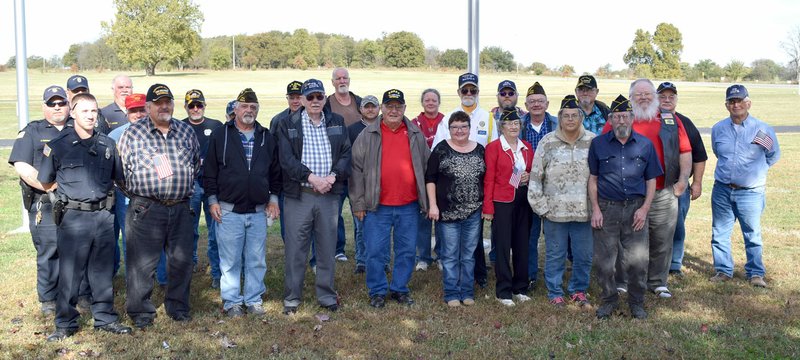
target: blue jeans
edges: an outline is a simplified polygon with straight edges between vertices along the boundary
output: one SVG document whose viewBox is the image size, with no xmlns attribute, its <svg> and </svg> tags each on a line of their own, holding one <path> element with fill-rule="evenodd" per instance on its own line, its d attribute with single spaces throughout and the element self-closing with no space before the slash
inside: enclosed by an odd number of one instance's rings
<svg viewBox="0 0 800 360">
<path fill-rule="evenodd" d="M 129 202 L 129 200 L 119 189 L 115 189 L 115 209 L 114 234 L 115 244 L 113 273 L 116 275 L 121 265 L 120 260 L 125 259 L 125 249 L 126 245 L 125 230 L 125 219 Z M 116 240 L 120 239 L 121 234 L 121 249 L 119 242 Z"/>
<path fill-rule="evenodd" d="M 237 304 L 253 305 L 262 303 L 262 296 L 266 290 L 264 279 L 266 271 L 266 241 L 267 237 L 266 216 L 264 210 L 253 213 L 238 214 L 228 210 L 222 210 L 222 221 L 217 224 L 218 232 L 221 276 L 220 285 L 221 297 L 223 301 L 223 309 L 226 310 Z M 243 270 L 244 272 L 244 288 L 242 293 L 241 280 Z M 244 256 L 244 270 L 241 264 Z"/>
<path fill-rule="evenodd" d="M 434 260 L 431 250 L 432 232 L 432 221 L 428 218 L 426 213 L 420 213 L 419 218 L 419 224 L 416 241 L 417 253 L 417 261 L 422 261 L 430 265 Z M 437 236 L 434 247 L 435 252 L 437 257 L 441 258 L 442 246 L 441 242 Z"/>
<path fill-rule="evenodd" d="M 539 264 L 538 257 L 538 246 L 541 230 L 542 232 L 542 220 L 535 212 L 532 214 L 531 229 L 529 240 L 528 274 L 529 281 L 536 282 L 538 275 L 538 268 Z"/>
<path fill-rule="evenodd" d="M 735 221 L 738 220 L 742 231 L 745 246 L 746 260 L 744 267 L 747 278 L 765 275 L 765 269 L 762 259 L 762 239 L 760 222 L 762 213 L 765 207 L 765 188 L 761 187 L 749 189 L 741 189 L 735 190 L 725 185 L 715 182 L 712 192 L 712 249 L 715 271 L 724 273 L 729 276 L 733 275 L 734 264 L 731 249 L 731 235 Z"/>
<path fill-rule="evenodd" d="M 568 245 L 571 249 L 573 255 L 572 272 L 568 286 L 569 295 L 578 292 L 586 292 L 589 286 L 590 275 L 594 244 L 590 222 L 555 222 L 544 219 L 543 221 L 546 245 L 545 278 L 545 283 L 548 289 L 548 299 L 552 299 L 565 296 L 562 287 Z"/>
<path fill-rule="evenodd" d="M 686 232 L 685 225 L 685 221 L 690 205 L 691 200 L 690 197 L 690 190 L 688 187 L 683 194 L 678 199 L 678 216 L 673 239 L 673 245 L 672 258 L 670 268 L 671 271 L 680 271 L 682 266 L 682 262 L 684 255 L 684 248 Z"/>
<path fill-rule="evenodd" d="M 339 212 L 337 229 L 337 233 L 336 254 L 344 254 L 345 252 L 346 238 L 344 220 L 342 214 L 344 201 L 348 196 L 348 191 L 347 184 L 345 184 L 344 191 L 341 195 L 339 201 Z"/>
<path fill-rule="evenodd" d="M 198 261 L 197 250 L 200 232 L 199 231 L 199 223 L 202 204 L 202 210 L 205 215 L 205 219 L 207 227 L 208 239 L 207 255 L 211 271 L 212 278 L 219 279 L 221 275 L 219 267 L 219 257 L 215 232 L 216 223 L 210 215 L 208 197 L 204 194 L 204 190 L 199 181 L 195 180 L 194 187 L 194 192 L 190 200 L 190 206 L 195 215 L 193 220 L 194 240 L 193 263 L 197 265 Z"/>
<path fill-rule="evenodd" d="M 419 215 L 419 204 L 415 201 L 409 204 L 398 206 L 389 206 L 379 205 L 375 211 L 368 211 L 364 218 L 364 239 L 366 244 L 367 256 L 366 282 L 370 298 L 377 295 L 385 296 L 388 290 L 398 293 L 409 293 L 408 285 L 414 268 L 416 237 Z M 384 268 L 386 256 L 391 252 L 390 241 L 392 237 L 395 258 L 391 286 L 388 282 Z"/>
<path fill-rule="evenodd" d="M 481 220 L 480 211 L 476 211 L 464 220 L 449 222 L 436 222 L 437 244 L 441 244 L 441 252 L 437 253 L 442 261 L 444 301 L 474 299 L 474 253 L 478 242 Z"/>
<path fill-rule="evenodd" d="M 363 221 L 358 219 L 355 215 L 352 215 L 354 224 L 354 236 L 355 256 L 355 260 L 357 265 L 362 265 L 366 266 L 366 246 L 364 241 L 363 232 Z"/>
</svg>

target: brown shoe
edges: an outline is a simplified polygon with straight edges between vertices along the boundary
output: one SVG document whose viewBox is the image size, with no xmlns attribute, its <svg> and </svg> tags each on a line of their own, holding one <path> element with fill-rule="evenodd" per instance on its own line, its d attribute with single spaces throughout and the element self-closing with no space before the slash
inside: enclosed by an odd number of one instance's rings
<svg viewBox="0 0 800 360">
<path fill-rule="evenodd" d="M 752 276 L 749 281 L 751 285 L 755 286 L 756 287 L 766 288 L 767 287 L 767 283 L 765 281 L 762 276 L 759 276 L 755 275 L 757 276 Z"/>
<path fill-rule="evenodd" d="M 717 272 L 713 277 L 709 278 L 709 281 L 716 283 L 723 282 L 725 282 L 731 279 L 731 277 L 721 272 Z"/>
</svg>

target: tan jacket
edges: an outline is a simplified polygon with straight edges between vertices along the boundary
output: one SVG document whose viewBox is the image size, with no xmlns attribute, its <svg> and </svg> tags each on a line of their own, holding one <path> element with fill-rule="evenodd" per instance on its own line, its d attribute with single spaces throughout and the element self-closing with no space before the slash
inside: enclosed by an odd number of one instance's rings
<svg viewBox="0 0 800 360">
<path fill-rule="evenodd" d="M 352 211 L 376 211 L 379 204 L 381 190 L 380 186 L 381 154 L 382 145 L 380 124 L 382 120 L 382 115 L 374 123 L 367 126 L 358 137 L 351 148 L 351 176 L 349 180 L 349 196 L 351 200 Z M 427 212 L 428 206 L 424 175 L 430 152 L 424 136 L 418 127 L 404 117 L 403 121 L 408 129 L 410 149 L 418 193 L 418 201 L 421 211 Z"/>
<path fill-rule="evenodd" d="M 541 139 L 535 152 L 528 189 L 528 200 L 534 212 L 553 222 L 584 222 L 589 220 L 588 181 L 590 174 L 588 164 L 588 151 L 594 134 L 581 128 L 582 133 L 574 143 L 570 143 L 565 139 L 560 126 L 557 130 L 546 135 Z"/>
</svg>

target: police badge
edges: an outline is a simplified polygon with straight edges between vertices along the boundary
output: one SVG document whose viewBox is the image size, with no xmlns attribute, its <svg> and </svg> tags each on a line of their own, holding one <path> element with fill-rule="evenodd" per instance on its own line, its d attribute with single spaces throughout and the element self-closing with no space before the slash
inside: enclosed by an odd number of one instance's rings
<svg viewBox="0 0 800 360">
<path fill-rule="evenodd" d="M 106 147 L 105 153 L 105 157 L 107 160 L 110 159 L 111 155 L 110 148 Z"/>
</svg>

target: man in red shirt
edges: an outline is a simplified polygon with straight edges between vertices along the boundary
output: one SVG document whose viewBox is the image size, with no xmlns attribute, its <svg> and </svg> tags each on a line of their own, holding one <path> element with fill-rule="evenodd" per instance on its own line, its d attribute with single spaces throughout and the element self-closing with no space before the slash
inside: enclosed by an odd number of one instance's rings
<svg viewBox="0 0 800 360">
<path fill-rule="evenodd" d="M 413 125 L 404 115 L 406 107 L 403 93 L 395 88 L 384 92 L 381 108 L 382 115 L 379 120 L 367 126 L 355 141 L 352 148 L 352 175 L 349 181 L 349 191 L 354 215 L 364 222 L 363 235 L 366 246 L 366 282 L 369 292 L 371 306 L 378 308 L 384 307 L 387 293 L 391 289 L 391 298 L 404 305 L 412 305 L 415 301 L 411 298 L 408 283 L 414 268 L 417 229 L 420 211 L 427 212 L 428 206 L 424 178 L 425 168 L 430 152 L 424 136 L 419 128 Z M 395 258 L 391 285 L 387 280 L 384 270 L 385 256 L 390 250 L 390 238 L 393 234 Z"/>
<path fill-rule="evenodd" d="M 686 190 L 692 162 L 691 155 L 691 146 L 683 124 L 669 112 L 659 113 L 659 105 L 654 84 L 649 79 L 636 79 L 631 85 L 629 92 L 634 119 L 633 131 L 647 137 L 654 145 L 657 155 L 665 174 L 656 178 L 656 193 L 649 214 L 649 257 L 647 287 L 661 298 L 668 298 L 672 296 L 667 286 L 668 273 L 672 255 L 672 247 L 678 212 L 678 197 Z M 618 266 L 617 275 L 618 290 L 622 292 L 627 291 L 627 280 Z M 627 159 L 632 166 L 638 166 L 640 159 Z M 604 133 L 612 129 L 608 122 L 603 129 Z"/>
</svg>

